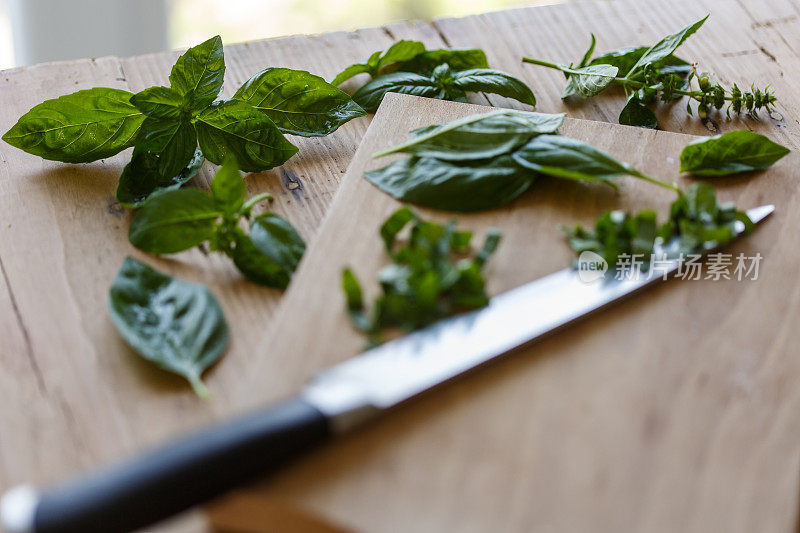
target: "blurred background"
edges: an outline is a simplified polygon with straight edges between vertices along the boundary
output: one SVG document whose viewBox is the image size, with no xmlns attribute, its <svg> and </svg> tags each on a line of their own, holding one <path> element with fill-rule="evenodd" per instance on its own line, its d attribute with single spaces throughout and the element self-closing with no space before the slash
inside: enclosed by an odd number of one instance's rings
<svg viewBox="0 0 800 533">
<path fill-rule="evenodd" d="M 49 61 L 109 55 L 125 56 L 191 46 L 219 33 L 226 43 L 304 33 L 316 33 L 380 25 L 403 19 L 429 20 L 443 16 L 460 16 L 520 5 L 554 3 L 560 0 L 0 0 L 0 69 Z"/>
</svg>

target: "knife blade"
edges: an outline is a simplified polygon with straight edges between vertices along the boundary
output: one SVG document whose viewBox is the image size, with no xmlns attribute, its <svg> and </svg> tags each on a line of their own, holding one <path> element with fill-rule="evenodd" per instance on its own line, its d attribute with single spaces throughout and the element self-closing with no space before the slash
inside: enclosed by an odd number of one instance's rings
<svg viewBox="0 0 800 533">
<path fill-rule="evenodd" d="M 42 491 L 26 485 L 9 490 L 0 501 L 0 523 L 7 533 L 127 532 L 151 524 L 210 499 L 283 464 L 332 437 L 348 431 L 411 398 L 584 317 L 669 276 L 681 266 L 681 259 L 670 259 L 651 269 L 617 279 L 606 276 L 591 284 L 570 268 L 544 277 L 492 298 L 487 307 L 442 321 L 430 327 L 386 343 L 322 371 L 298 395 L 279 404 L 206 429 L 118 465 L 114 465 Z M 774 212 L 774 205 L 765 205 L 746 211 L 755 225 Z M 739 221 L 737 231 L 740 236 L 746 228 Z"/>
</svg>

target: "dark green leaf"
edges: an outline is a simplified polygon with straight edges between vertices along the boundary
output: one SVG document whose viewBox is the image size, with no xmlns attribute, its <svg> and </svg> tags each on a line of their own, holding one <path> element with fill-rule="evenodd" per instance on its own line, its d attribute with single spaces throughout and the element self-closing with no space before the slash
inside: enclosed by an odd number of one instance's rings
<svg viewBox="0 0 800 533">
<path fill-rule="evenodd" d="M 716 136 L 695 141 L 686 146 L 681 153 L 681 172 L 689 172 L 701 176 L 720 176 L 768 168 L 791 151 L 762 135 L 744 130 L 731 132 Z"/>
<path fill-rule="evenodd" d="M 236 244 L 232 254 L 232 258 L 237 269 L 250 280 L 261 285 L 283 289 L 288 286 L 291 278 L 291 273 L 262 253 L 249 236 L 239 231 L 236 237 Z"/>
<path fill-rule="evenodd" d="M 289 273 L 294 272 L 305 251 L 305 243 L 294 227 L 286 220 L 272 213 L 264 213 L 255 218 L 250 229 L 250 237 L 255 245 L 262 253 Z"/>
<path fill-rule="evenodd" d="M 642 57 L 650 48 L 642 45 L 642 47 L 625 47 L 610 51 L 596 57 L 591 60 L 590 65 L 605 64 L 616 66 L 621 74 L 628 73 L 631 69 Z M 663 73 L 687 73 L 691 71 L 691 66 L 688 62 L 673 55 L 669 55 L 661 60 L 653 62 L 653 66 L 658 69 Z"/>
<path fill-rule="evenodd" d="M 224 55 L 222 41 L 218 35 L 201 44 L 191 48 L 181 55 L 173 67 L 169 77 L 171 87 L 183 95 L 185 104 L 195 113 L 199 112 L 211 104 L 217 97 L 221 91 L 223 83 L 225 68 Z"/>
<path fill-rule="evenodd" d="M 95 88 L 81 91 L 43 102 L 24 114 L 12 128 L 3 135 L 2 139 L 13 146 L 46 159 L 72 163 L 82 163 L 110 157 L 133 145 L 144 116 L 130 101 L 132 94 L 124 90 L 105 88 Z"/>
<path fill-rule="evenodd" d="M 647 50 L 637 61 L 627 74 L 628 77 L 636 72 L 640 68 L 649 63 L 654 63 L 663 59 L 671 55 L 683 42 L 700 28 L 709 16 L 708 14 L 705 18 L 683 28 L 677 32 L 667 36 Z"/>
<path fill-rule="evenodd" d="M 538 134 L 555 133 L 563 121 L 565 114 L 547 114 L 507 110 L 498 110 L 487 113 L 474 115 L 442 125 L 430 126 L 413 132 L 410 140 L 403 144 L 375 155 L 380 156 L 398 152 L 405 152 L 422 156 L 448 160 L 461 161 L 469 159 L 485 159 L 508 153 Z"/>
<path fill-rule="evenodd" d="M 440 49 L 434 50 L 426 51 L 417 55 L 408 61 L 400 62 L 397 67 L 398 71 L 412 72 L 423 75 L 430 75 L 437 66 L 446 63 L 455 71 L 480 68 L 488 70 L 489 66 L 484 50 L 476 49 Z"/>
<path fill-rule="evenodd" d="M 594 64 L 586 67 L 575 69 L 578 74 L 574 73 L 570 74 L 569 82 L 562 94 L 562 98 L 577 94 L 583 97 L 590 97 L 600 93 L 611 83 L 618 72 L 618 68 L 612 65 L 600 64 Z"/>
<path fill-rule="evenodd" d="M 453 73 L 453 86 L 467 92 L 485 92 L 515 99 L 528 105 L 535 106 L 536 101 L 533 93 L 529 87 L 520 80 L 506 73 L 491 69 L 471 69 Z"/>
<path fill-rule="evenodd" d="M 577 140 L 556 135 L 541 135 L 534 138 L 514 152 L 512 157 L 519 164 L 537 172 L 555 177 L 579 180 L 600 181 L 609 185 L 614 186 L 612 179 L 620 175 L 642 176 L 639 172 L 626 163 L 618 161 L 608 154 L 592 146 Z"/>
<path fill-rule="evenodd" d="M 591 41 L 589 46 L 578 65 L 578 68 L 582 68 L 588 65 L 594 52 L 596 45 L 596 37 L 592 32 L 591 37 Z"/>
<path fill-rule="evenodd" d="M 194 247 L 214 236 L 217 221 L 223 214 L 209 195 L 199 189 L 187 188 L 186 189 L 168 190 L 151 195 L 133 217 L 129 230 L 129 239 L 132 244 L 143 251 L 156 254 L 166 254 L 179 252 Z"/>
<path fill-rule="evenodd" d="M 144 90 L 132 96 L 130 100 L 132 104 L 144 114 L 149 117 L 159 119 L 171 119 L 178 122 L 182 117 L 183 112 L 182 108 L 183 102 L 183 97 L 181 93 L 174 89 L 168 87 L 156 86 Z"/>
<path fill-rule="evenodd" d="M 369 65 L 365 64 L 354 64 L 349 66 L 335 76 L 330 82 L 331 85 L 337 87 L 349 79 L 359 74 L 366 73 L 370 73 L 371 69 Z"/>
<path fill-rule="evenodd" d="M 136 143 L 137 149 L 159 154 L 158 161 L 159 166 L 158 173 L 164 176 L 174 176 L 187 166 L 193 157 L 197 146 L 197 136 L 194 126 L 189 123 L 170 119 L 159 119 L 147 117 L 141 127 Z"/>
<path fill-rule="evenodd" d="M 375 112 L 380 104 L 385 94 L 391 92 L 435 98 L 442 98 L 444 94 L 431 78 L 408 72 L 398 72 L 377 77 L 361 87 L 351 98 L 367 112 Z"/>
<path fill-rule="evenodd" d="M 343 124 L 356 117 L 364 115 L 365 111 L 354 102 L 347 94 L 328 83 L 322 78 L 305 71 L 282 68 L 268 68 L 248 80 L 234 95 L 234 99 L 243 100 L 268 116 L 282 132 L 304 136 L 322 136 L 330 134 Z"/>
<path fill-rule="evenodd" d="M 229 343 L 229 333 L 222 309 L 212 294 L 204 286 L 175 279 L 158 272 L 131 258 L 126 258 L 109 291 L 109 307 L 111 320 L 125 341 L 145 359 L 156 364 L 163 369 L 185 377 L 200 397 L 209 397 L 209 392 L 200 379 L 203 371 L 219 359 Z"/>
<path fill-rule="evenodd" d="M 648 108 L 641 104 L 634 93 L 628 99 L 626 104 L 621 111 L 618 119 L 620 124 L 640 127 L 654 129 L 658 127 L 658 120 L 654 113 Z"/>
<path fill-rule="evenodd" d="M 158 191 L 176 189 L 193 178 L 203 165 L 204 159 L 202 152 L 198 149 L 194 154 L 188 165 L 176 175 L 166 177 L 159 172 L 159 161 L 160 155 L 136 149 L 131 160 L 127 165 L 120 177 L 116 195 L 117 200 L 122 205 L 129 208 L 138 207 L 152 194 Z"/>
<path fill-rule="evenodd" d="M 381 237 L 384 242 L 387 252 L 391 252 L 397 236 L 407 224 L 416 218 L 416 213 L 408 207 L 404 207 L 394 212 L 384 223 L 381 227 L 379 232 Z"/>
<path fill-rule="evenodd" d="M 384 168 L 366 173 L 365 177 L 383 191 L 400 200 L 432 208 L 453 211 L 472 211 L 493 208 L 511 201 L 524 192 L 533 181 L 535 174 L 517 165 L 510 156 L 503 156 L 488 160 L 478 160 L 461 163 L 451 162 L 425 157 L 412 157 L 397 161 Z"/>
<path fill-rule="evenodd" d="M 416 41 L 406 40 L 402 40 L 393 44 L 380 58 L 377 63 L 377 67 L 375 74 L 381 69 L 392 63 L 407 61 L 412 59 L 425 51 L 425 47 L 423 43 Z"/>
<path fill-rule="evenodd" d="M 282 164 L 297 152 L 297 147 L 285 139 L 269 117 L 243 101 L 232 100 L 213 103 L 197 117 L 196 127 L 199 143 L 207 159 L 219 165 L 229 156 L 234 156 L 242 170 L 248 172 L 259 172 Z"/>
<path fill-rule="evenodd" d="M 213 199 L 218 209 L 230 216 L 238 215 L 243 207 L 246 196 L 246 186 L 244 180 L 240 174 L 236 162 L 230 159 L 224 162 L 214 177 L 211 184 L 211 190 Z"/>
</svg>

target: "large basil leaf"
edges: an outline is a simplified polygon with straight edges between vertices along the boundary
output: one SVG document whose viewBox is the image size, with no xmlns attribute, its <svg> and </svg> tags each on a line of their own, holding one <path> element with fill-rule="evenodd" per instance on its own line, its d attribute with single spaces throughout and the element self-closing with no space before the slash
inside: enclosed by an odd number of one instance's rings
<svg viewBox="0 0 800 533">
<path fill-rule="evenodd" d="M 38 104 L 20 118 L 17 123 L 1 137 L 6 142 L 29 153 L 46 159 L 72 163 L 82 163 L 110 157 L 133 145 L 144 116 L 130 101 L 132 94 L 123 90 L 107 88 L 94 88 L 70 94 Z"/>
<path fill-rule="evenodd" d="M 703 19 L 685 27 L 677 32 L 667 36 L 651 47 L 641 56 L 627 74 L 627 76 L 631 76 L 641 67 L 649 63 L 654 63 L 663 59 L 671 55 L 684 41 L 698 30 L 710 15 L 706 15 Z"/>
<path fill-rule="evenodd" d="M 380 104 L 385 94 L 392 92 L 426 97 L 441 98 L 445 95 L 444 91 L 438 87 L 432 79 L 418 74 L 407 72 L 398 72 L 380 76 L 366 84 L 353 94 L 353 100 L 368 112 L 375 112 Z"/>
<path fill-rule="evenodd" d="M 155 254 L 164 254 L 175 253 L 189 249 L 213 237 L 217 221 L 224 213 L 206 192 L 193 188 L 169 190 L 151 195 L 134 215 L 129 230 L 129 239 L 132 244 L 143 251 Z"/>
<path fill-rule="evenodd" d="M 145 115 L 152 118 L 161 119 L 167 119 L 180 120 L 182 112 L 183 96 L 176 90 L 168 87 L 158 86 L 154 86 L 146 89 L 132 96 L 130 102 Z"/>
<path fill-rule="evenodd" d="M 169 190 L 176 189 L 193 178 L 198 173 L 204 162 L 204 157 L 200 150 L 196 149 L 194 154 L 188 165 L 175 175 L 171 176 L 159 173 L 161 155 L 135 148 L 131 161 L 127 164 L 120 177 L 116 194 L 116 199 L 122 205 L 129 208 L 139 207 L 152 194 L 161 190 Z"/>
<path fill-rule="evenodd" d="M 658 121 L 656 116 L 653 111 L 641 104 L 635 93 L 628 98 L 625 106 L 621 111 L 618 120 L 620 124 L 646 128 L 655 129 L 658 125 Z"/>
<path fill-rule="evenodd" d="M 486 92 L 514 99 L 534 107 L 536 102 L 532 90 L 520 80 L 506 73 L 491 69 L 472 69 L 463 71 L 454 72 L 452 84 L 463 91 L 472 92 Z"/>
<path fill-rule="evenodd" d="M 250 229 L 250 237 L 259 250 L 277 264 L 289 272 L 293 272 L 296 268 L 305 251 L 305 243 L 294 227 L 288 221 L 273 213 L 264 213 L 255 218 Z"/>
<path fill-rule="evenodd" d="M 525 192 L 535 178 L 535 174 L 516 164 L 509 155 L 487 160 L 467 161 L 463 163 L 450 162 L 427 157 L 410 157 L 395 162 L 384 168 L 366 173 L 365 177 L 383 191 L 400 200 L 431 208 L 465 212 L 493 208 L 509 202 Z"/>
<path fill-rule="evenodd" d="M 352 100 L 347 94 L 328 83 L 322 78 L 305 71 L 282 68 L 268 68 L 248 80 L 235 94 L 233 98 L 244 101 L 267 115 L 282 132 L 302 136 L 324 136 L 330 134 L 343 124 L 356 117 L 364 115 L 365 111 Z"/>
<path fill-rule="evenodd" d="M 762 135 L 748 131 L 741 130 L 695 141 L 686 146 L 681 153 L 681 171 L 701 176 L 720 176 L 768 168 L 791 151 L 787 148 L 774 142 Z"/>
<path fill-rule="evenodd" d="M 136 143 L 138 149 L 159 154 L 158 163 L 158 172 L 164 176 L 174 176 L 187 166 L 194 155 L 197 147 L 197 136 L 194 126 L 187 122 L 171 119 L 162 119 L 147 117 L 141 127 Z"/>
<path fill-rule="evenodd" d="M 218 208 L 228 215 L 235 215 L 239 214 L 244 204 L 246 197 L 246 185 L 234 161 L 228 159 L 219 169 L 213 179 L 211 185 L 211 190 L 213 199 Z"/>
<path fill-rule="evenodd" d="M 597 64 L 575 69 L 577 73 L 570 74 L 569 82 L 562 94 L 562 98 L 577 94 L 583 97 L 591 97 L 603 91 L 614 79 L 617 75 L 618 69 L 615 65 Z"/>
<path fill-rule="evenodd" d="M 210 105 L 217 97 L 221 91 L 224 78 L 225 66 L 222 40 L 218 35 L 200 44 L 187 50 L 175 63 L 169 77 L 171 87 L 182 94 L 185 102 L 190 109 L 196 113 Z"/>
<path fill-rule="evenodd" d="M 216 102 L 201 112 L 196 121 L 196 127 L 199 143 L 207 159 L 216 164 L 221 164 L 229 156 L 234 156 L 242 170 L 248 172 L 259 172 L 282 164 L 297 152 L 298 148 L 283 137 L 270 118 L 245 102 L 234 100 Z"/>
<path fill-rule="evenodd" d="M 450 68 L 456 71 L 480 68 L 483 69 L 488 69 L 489 65 L 484 51 L 479 49 L 439 49 L 435 50 L 426 51 L 417 55 L 410 60 L 401 62 L 397 65 L 397 70 L 417 73 L 423 75 L 430 75 L 436 67 L 444 63 L 448 64 Z"/>
<path fill-rule="evenodd" d="M 229 331 L 222 310 L 214 296 L 204 286 L 175 279 L 159 272 L 131 258 L 126 258 L 109 291 L 109 308 L 111 320 L 125 341 L 144 358 L 163 369 L 185 377 L 199 396 L 208 397 L 210 393 L 201 380 L 202 372 L 221 357 L 229 342 Z"/>
<path fill-rule="evenodd" d="M 507 110 L 497 110 L 487 113 L 474 115 L 442 125 L 428 127 L 412 132 L 412 137 L 407 142 L 375 155 L 380 156 L 398 152 L 412 153 L 419 156 L 458 161 L 489 158 L 508 153 L 537 134 L 556 133 L 564 118 L 565 114 L 547 114 Z"/>
<path fill-rule="evenodd" d="M 615 187 L 613 180 L 616 176 L 623 175 L 641 176 L 642 174 L 626 163 L 618 161 L 608 154 L 592 146 L 577 140 L 557 135 L 539 135 L 515 151 L 512 156 L 517 163 L 537 172 L 555 177 L 577 180 L 599 181 Z"/>
</svg>

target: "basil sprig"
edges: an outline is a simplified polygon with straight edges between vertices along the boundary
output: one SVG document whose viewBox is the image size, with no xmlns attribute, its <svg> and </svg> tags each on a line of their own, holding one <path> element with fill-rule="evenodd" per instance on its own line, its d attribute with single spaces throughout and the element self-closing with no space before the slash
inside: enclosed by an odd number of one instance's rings
<svg viewBox="0 0 800 533">
<path fill-rule="evenodd" d="M 681 255 L 702 253 L 727 244 L 737 236 L 736 223 L 743 222 L 748 233 L 754 225 L 745 213 L 736 209 L 735 203 L 718 203 L 713 187 L 705 183 L 696 183 L 687 188 L 671 205 L 669 220 L 658 226 L 655 210 L 646 210 L 633 214 L 617 211 L 606 212 L 597 221 L 593 229 L 586 229 L 579 225 L 573 228 L 562 228 L 573 250 L 579 255 L 588 250 L 601 256 L 613 270 L 621 256 L 634 257 L 642 261 L 642 267 L 647 268 L 649 260 L 657 246 L 664 253 L 666 258 L 676 258 Z"/>
<path fill-rule="evenodd" d="M 762 135 L 745 130 L 740 130 L 698 140 L 691 143 L 684 148 L 680 156 L 681 166 L 679 170 L 701 176 L 721 176 L 756 170 L 766 169 L 790 152 L 788 148 L 774 142 Z"/>
<path fill-rule="evenodd" d="M 379 157 L 398 152 L 410 154 L 408 158 L 398 160 L 383 168 L 365 173 L 366 179 L 396 199 L 427 207 L 452 211 L 473 211 L 493 208 L 510 202 L 526 191 L 539 176 L 546 176 L 583 181 L 593 181 L 616 187 L 613 180 L 620 175 L 631 175 L 671 189 L 675 188 L 643 174 L 631 166 L 584 142 L 558 135 L 558 129 L 565 116 L 507 110 L 497 110 L 488 113 L 475 115 L 443 125 L 430 126 L 411 132 L 408 142 L 374 155 Z"/>
<path fill-rule="evenodd" d="M 712 109 L 719 110 L 727 104 L 727 116 L 732 112 L 739 114 L 745 110 L 755 117 L 760 109 L 770 112 L 777 98 L 768 88 L 762 90 L 754 87 L 749 91 L 742 91 L 735 83 L 730 90 L 710 81 L 710 74 L 698 73 L 692 65 L 674 55 L 675 50 L 700 28 L 708 18 L 707 16 L 669 35 L 652 46 L 621 48 L 592 58 L 596 42 L 593 34 L 588 49 L 578 64 L 558 64 L 534 58 L 524 57 L 521 61 L 559 70 L 567 77 L 568 81 L 561 98 L 577 95 L 586 98 L 597 95 L 612 84 L 621 85 L 628 100 L 619 115 L 619 123 L 648 128 L 656 128 L 658 124 L 655 114 L 646 105 L 659 100 L 667 103 L 682 97 L 688 97 L 687 112 L 692 115 L 691 100 L 697 101 L 697 115 L 704 120 Z M 696 77 L 698 88 L 693 90 L 691 83 Z"/>
<path fill-rule="evenodd" d="M 222 90 L 225 67 L 222 40 L 216 36 L 188 50 L 178 58 L 169 75 L 170 85 L 150 87 L 134 94 L 119 89 L 99 88 L 78 92 L 41 103 L 24 115 L 3 137 L 6 142 L 30 153 L 48 159 L 72 163 L 90 162 L 112 156 L 129 147 L 136 146 L 131 161 L 124 169 L 118 190 L 118 202 L 133 208 L 154 192 L 179 186 L 192 178 L 202 165 L 203 158 L 219 165 L 233 155 L 243 171 L 258 172 L 283 164 L 298 151 L 297 147 L 284 137 L 285 133 L 302 136 L 321 136 L 329 134 L 346 122 L 365 113 L 348 95 L 309 72 L 284 68 L 268 68 L 251 78 L 228 100 L 216 101 Z"/>
<path fill-rule="evenodd" d="M 219 359 L 229 343 L 229 331 L 222 310 L 214 296 L 204 286 L 175 279 L 159 272 L 131 258 L 126 258 L 109 291 L 109 308 L 111 320 L 123 338 L 140 356 L 164 369 L 187 378 L 196 394 L 207 399 L 211 394 L 201 380 L 202 372 Z"/>
<path fill-rule="evenodd" d="M 161 191 L 150 196 L 134 215 L 129 230 L 130 243 L 143 251 L 159 255 L 175 253 L 208 243 L 211 250 L 227 254 L 242 274 L 252 281 L 270 287 L 285 288 L 306 248 L 303 240 L 289 222 L 272 213 L 266 213 L 253 217 L 252 208 L 259 201 L 272 198 L 269 194 L 258 195 L 246 202 L 245 184 L 233 159 L 229 159 L 222 166 L 212 181 L 210 193 L 194 188 Z M 245 233 L 241 226 L 243 220 L 249 227 L 249 233 Z"/>
<path fill-rule="evenodd" d="M 469 256 L 471 233 L 456 230 L 454 219 L 444 225 L 421 219 L 411 208 L 404 207 L 392 214 L 381 227 L 380 234 L 393 263 L 380 270 L 378 277 L 383 292 L 375 302 L 371 312 L 366 309 L 360 284 L 350 268 L 343 271 L 342 284 L 350 317 L 356 327 L 368 335 L 372 344 L 381 343 L 386 328 L 399 328 L 410 331 L 425 327 L 441 319 L 458 313 L 483 307 L 488 304 L 482 267 L 498 246 L 500 234 L 493 230 L 488 232 L 483 247 L 473 255 Z M 398 234 L 410 225 L 408 241 L 399 241 Z"/>
<path fill-rule="evenodd" d="M 370 113 L 376 111 L 386 92 L 392 92 L 455 101 L 466 101 L 466 92 L 480 92 L 491 93 L 514 99 L 535 107 L 535 97 L 530 88 L 518 79 L 504 72 L 490 69 L 484 52 L 478 49 L 464 50 L 435 50 L 427 51 L 422 43 L 414 41 L 398 41 L 384 53 L 376 52 L 366 62 L 349 66 L 332 80 L 332 85 L 338 85 L 359 73 L 368 73 L 373 78 L 353 94 L 353 100 Z"/>
</svg>

